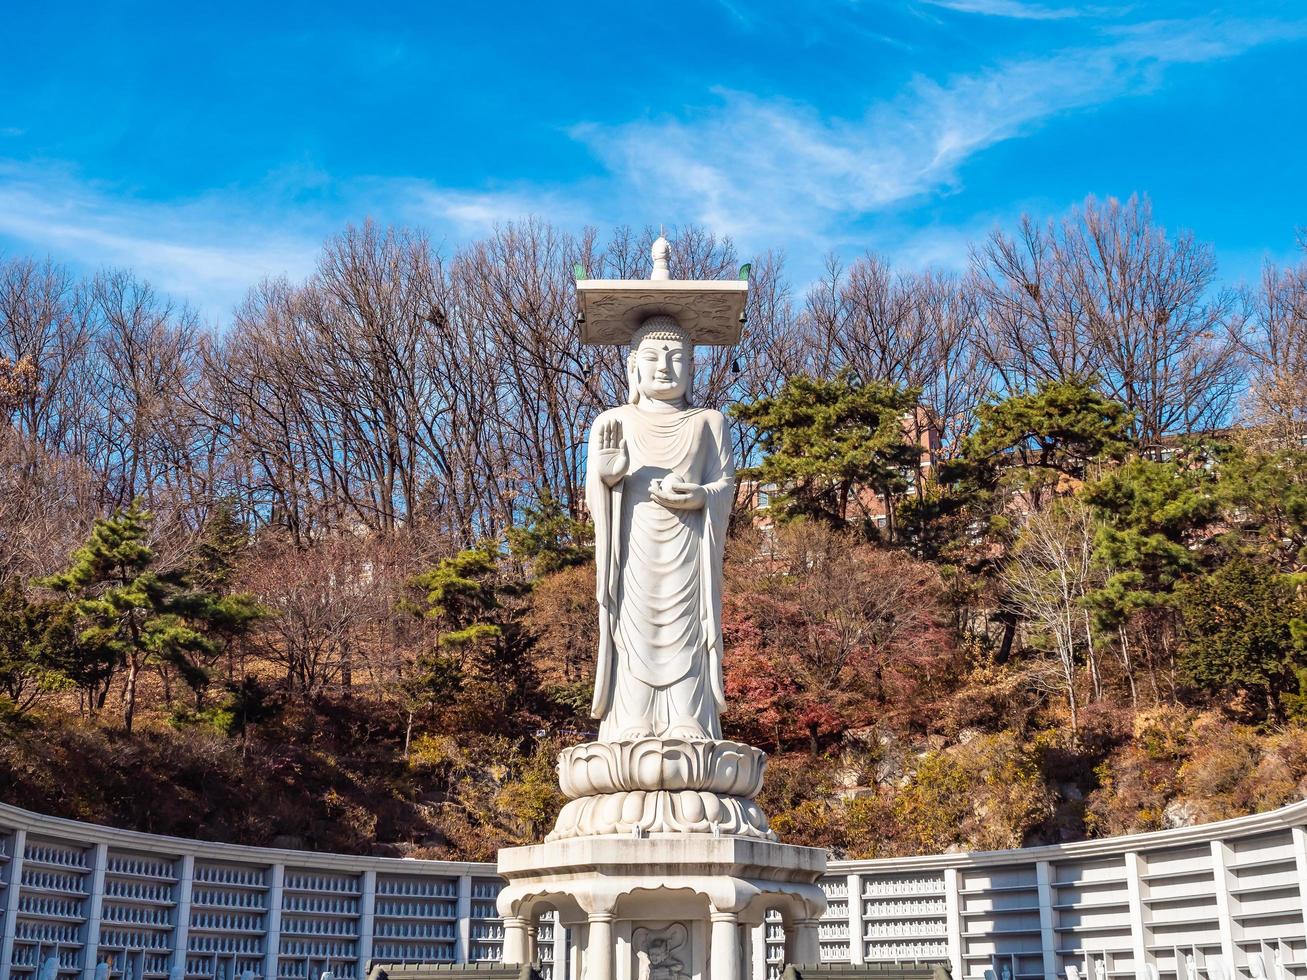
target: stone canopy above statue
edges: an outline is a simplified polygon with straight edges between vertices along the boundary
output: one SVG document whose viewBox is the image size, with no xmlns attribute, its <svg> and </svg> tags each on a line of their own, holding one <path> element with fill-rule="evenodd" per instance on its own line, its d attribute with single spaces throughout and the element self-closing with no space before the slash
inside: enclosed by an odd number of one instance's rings
<svg viewBox="0 0 1307 980">
<path fill-rule="evenodd" d="M 745 318 L 745 304 L 748 291 L 748 266 L 742 267 L 739 280 L 672 280 L 667 269 L 668 241 L 661 236 L 652 244 L 653 272 L 649 280 L 601 280 L 578 277 L 576 284 L 578 307 L 577 321 L 580 328 L 582 343 L 592 345 L 627 345 L 645 320 L 656 315 L 672 316 L 696 345 L 731 346 L 738 343 Z"/>
<path fill-rule="evenodd" d="M 643 322 L 651 316 L 661 314 L 674 317 L 696 345 L 731 346 L 740 340 L 748 281 L 632 280 L 581 280 L 576 283 L 582 344 L 595 345 L 626 345 Z"/>
</svg>

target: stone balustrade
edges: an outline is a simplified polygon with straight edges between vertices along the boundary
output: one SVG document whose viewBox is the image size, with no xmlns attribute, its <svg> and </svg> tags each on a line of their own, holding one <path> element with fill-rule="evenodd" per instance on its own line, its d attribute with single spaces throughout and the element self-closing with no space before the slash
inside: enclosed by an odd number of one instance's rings
<svg viewBox="0 0 1307 980">
<path fill-rule="evenodd" d="M 96 963 L 109 962 L 112 977 L 238 980 L 247 969 L 255 978 L 315 978 L 328 967 L 337 978 L 362 978 L 369 962 L 474 962 L 500 959 L 504 932 L 494 904 L 502 884 L 491 864 L 376 858 L 224 845 L 110 829 L 0 805 L 0 978 L 35 978 L 40 960 L 57 955 L 60 977 L 93 980 Z M 832 861 L 822 884 L 829 906 L 816 928 L 823 962 L 937 961 L 950 964 L 955 977 L 1057 980 L 1073 965 L 1082 977 L 1189 979 L 1188 960 L 1198 980 L 1261 980 L 1307 980 L 1307 802 L 1254 816 L 1178 830 L 1020 850 L 869 861 Z M 564 931 L 545 921 L 531 941 L 546 973 L 565 978 Z M 784 959 L 784 930 L 770 922 L 754 931 L 755 965 L 776 977 Z"/>
</svg>

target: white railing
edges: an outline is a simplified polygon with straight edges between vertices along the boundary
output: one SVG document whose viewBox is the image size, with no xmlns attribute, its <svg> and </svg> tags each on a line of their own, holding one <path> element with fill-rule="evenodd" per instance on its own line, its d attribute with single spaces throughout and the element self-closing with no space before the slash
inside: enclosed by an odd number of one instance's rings
<svg viewBox="0 0 1307 980">
<path fill-rule="evenodd" d="M 1262 814 L 1190 828 L 1038 848 L 870 861 L 833 861 L 822 884 L 830 905 L 818 928 L 824 962 L 938 961 L 950 964 L 955 978 L 1059 980 L 1072 968 L 1086 980 L 1307 980 L 1307 806 L 1306 802 Z M 494 900 L 501 884 L 491 864 L 376 858 L 219 844 L 131 832 L 55 818 L 0 804 L 0 978 L 34 978 L 41 962 L 55 955 L 60 977 L 93 980 L 97 963 L 110 963 L 112 977 L 239 980 L 246 969 L 257 978 L 313 978 L 329 967 L 335 977 L 362 980 L 369 962 L 464 962 L 499 959 L 503 940 Z M 565 964 L 566 931 L 550 923 L 541 925 L 537 944 L 546 975 Z M 779 974 L 784 948 L 762 928 L 754 941 L 770 974 Z"/>
<path fill-rule="evenodd" d="M 948 963 L 956 978 L 981 978 L 990 970 L 997 980 L 1048 980 L 1075 975 L 1093 980 L 1130 977 L 1146 980 L 1305 980 L 1307 972 L 1307 801 L 1262 814 L 1175 830 L 1007 851 L 829 863 L 831 877 L 847 876 L 847 928 L 823 943 L 823 961 L 877 962 L 918 958 Z"/>
</svg>

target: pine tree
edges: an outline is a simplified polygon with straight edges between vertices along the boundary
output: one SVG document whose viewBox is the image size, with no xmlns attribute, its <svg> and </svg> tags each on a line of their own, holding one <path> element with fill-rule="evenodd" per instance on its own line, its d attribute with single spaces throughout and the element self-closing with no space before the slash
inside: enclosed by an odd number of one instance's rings
<svg viewBox="0 0 1307 980">
<path fill-rule="evenodd" d="M 532 577 L 537 579 L 557 571 L 586 563 L 593 558 L 593 530 L 591 526 L 568 515 L 556 497 L 547 488 L 542 491 L 538 502 L 524 508 L 520 525 L 506 530 L 507 541 L 514 559 L 530 564 Z"/>
<path fill-rule="evenodd" d="M 78 642 L 96 657 L 125 669 L 124 725 L 129 734 L 134 726 L 140 673 L 149 665 L 167 665 L 176 669 L 193 689 L 200 690 L 209 679 L 203 663 L 219 649 L 211 630 L 239 631 L 247 627 L 259 613 L 249 596 L 229 595 L 193 587 L 188 569 L 157 570 L 155 552 L 148 542 L 151 515 L 135 502 L 96 523 L 87 542 L 72 555 L 68 569 L 40 583 L 66 594 L 72 600 L 80 628 Z"/>
<path fill-rule="evenodd" d="M 439 561 L 435 567 L 410 579 L 410 587 L 425 594 L 415 611 L 438 626 L 434 645 L 419 652 L 401 684 L 399 692 L 407 715 L 405 747 L 406 754 L 416 710 L 448 703 L 471 688 L 479 687 L 482 694 L 501 689 L 510 676 L 512 648 L 511 640 L 520 632 L 500 608 L 500 557 L 492 544 L 483 544 Z"/>
<path fill-rule="evenodd" d="M 1275 569 L 1238 556 L 1210 573 L 1187 584 L 1178 594 L 1178 606 L 1183 618 L 1185 642 L 1177 661 L 1186 681 L 1212 694 L 1230 696 L 1242 690 L 1254 696 L 1256 705 L 1272 720 L 1279 716 L 1281 700 L 1290 711 L 1295 708 L 1294 693 L 1298 688 L 1298 674 L 1307 664 L 1298 660 L 1293 623 L 1302 621 L 1304 610 L 1291 577 L 1280 574 Z"/>
<path fill-rule="evenodd" d="M 847 372 L 827 381 L 801 375 L 790 378 L 777 395 L 733 408 L 731 414 L 756 428 L 764 456 L 763 462 L 742 472 L 745 476 L 780 488 L 775 497 L 781 517 L 816 517 L 838 526 L 849 524 L 849 507 L 861 489 L 869 489 L 885 499 L 890 520 L 889 534 L 893 536 L 892 516 L 894 499 L 906 492 L 920 462 L 920 449 L 907 439 L 902 417 L 916 407 L 917 392 L 882 382 L 860 382 Z"/>
<path fill-rule="evenodd" d="M 977 408 L 977 429 L 964 441 L 960 456 L 970 482 L 978 488 L 1025 492 L 1037 510 L 1045 493 L 1066 476 L 1075 486 L 1084 481 L 1092 463 L 1108 459 L 1122 459 L 1131 446 L 1128 435 L 1133 416 L 1125 406 L 1103 395 L 1085 380 L 1075 378 L 1040 382 L 1032 392 L 1012 396 Z"/>
<path fill-rule="evenodd" d="M 200 538 L 195 547 L 191 564 L 196 584 L 212 590 L 225 588 L 231 583 L 238 565 L 248 546 L 250 536 L 237 517 L 234 503 L 228 498 L 217 502 L 204 524 Z"/>
<path fill-rule="evenodd" d="M 6 697 L 12 710 L 22 713 L 32 707 L 43 694 L 72 687 L 83 679 L 83 671 L 92 665 L 81 663 L 80 651 L 75 641 L 70 644 L 60 627 L 63 609 L 61 603 L 33 601 L 21 587 L 11 584 L 0 591 L 0 693 Z"/>
<path fill-rule="evenodd" d="M 1101 627 L 1114 630 L 1136 611 L 1169 604 L 1184 576 L 1199 571 L 1199 554 L 1191 547 L 1195 533 L 1207 525 L 1218 512 L 1212 474 L 1189 459 L 1161 462 L 1133 459 L 1085 488 L 1085 500 L 1094 508 L 1101 523 L 1095 544 L 1094 561 L 1109 573 L 1102 588 L 1089 595 Z"/>
<path fill-rule="evenodd" d="M 502 628 L 492 620 L 500 604 L 494 582 L 498 572 L 498 556 L 490 545 L 483 545 L 442 560 L 432 569 L 413 578 L 412 585 L 426 594 L 422 615 L 436 622 L 441 628 L 437 641 L 439 645 L 458 648 L 473 646 L 482 641 L 491 640 L 502 636 Z"/>
</svg>

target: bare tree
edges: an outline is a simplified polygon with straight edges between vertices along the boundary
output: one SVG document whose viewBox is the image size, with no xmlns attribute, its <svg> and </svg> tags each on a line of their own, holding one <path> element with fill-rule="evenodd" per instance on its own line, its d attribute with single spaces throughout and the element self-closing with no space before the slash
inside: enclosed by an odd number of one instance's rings
<svg viewBox="0 0 1307 980">
<path fill-rule="evenodd" d="M 1235 293 L 1215 288 L 1216 264 L 1212 249 L 1185 232 L 1171 238 L 1153 221 L 1149 202 L 1134 196 L 1124 204 L 1112 198 L 1101 204 L 1091 197 L 1062 223 L 1040 228 L 1026 216 L 1015 239 L 996 231 L 974 254 L 974 278 L 983 301 L 985 353 L 1009 391 L 1024 391 L 1040 379 L 1094 378 L 1108 394 L 1126 404 L 1136 415 L 1136 436 L 1147 445 L 1167 434 L 1215 427 L 1228 421 L 1242 382 L 1241 352 L 1231 329 L 1238 319 Z"/>
<path fill-rule="evenodd" d="M 1250 392 L 1245 408 L 1250 421 L 1266 430 L 1272 438 L 1301 442 L 1307 434 L 1307 262 L 1286 269 L 1268 263 L 1263 270 L 1259 289 L 1250 299 L 1250 313 L 1243 336 L 1244 349 L 1251 364 Z"/>
<path fill-rule="evenodd" d="M 922 442 L 927 427 L 937 433 L 942 453 L 951 454 L 972 425 L 974 411 L 990 387 L 990 370 L 976 343 L 980 320 L 971 287 L 956 276 L 935 272 L 894 274 L 886 260 L 867 254 L 846 269 L 830 258 L 823 278 L 809 291 L 803 321 L 810 374 L 829 375 L 846 368 L 865 380 L 876 380 L 919 390 L 923 412 L 912 416 L 908 438 Z"/>
<path fill-rule="evenodd" d="M 1082 600 L 1095 583 L 1097 574 L 1091 562 L 1095 524 L 1090 509 L 1073 497 L 1031 514 L 1022 528 L 1005 573 L 1006 602 L 1041 643 L 1046 643 L 1055 655 L 1073 731 L 1078 730 L 1079 708 L 1077 677 L 1079 655 L 1084 652 L 1094 695 L 1100 692 L 1100 677 L 1090 620 Z"/>
<path fill-rule="evenodd" d="M 90 285 L 96 320 L 96 405 L 98 417 L 92 461 L 105 480 L 107 508 L 123 506 L 140 497 L 151 511 L 179 512 L 191 501 L 205 497 L 205 475 L 197 470 L 191 437 L 196 433 L 183 395 L 194 386 L 198 375 L 199 329 L 195 313 L 160 296 L 148 285 L 124 270 L 99 274 Z"/>
</svg>

